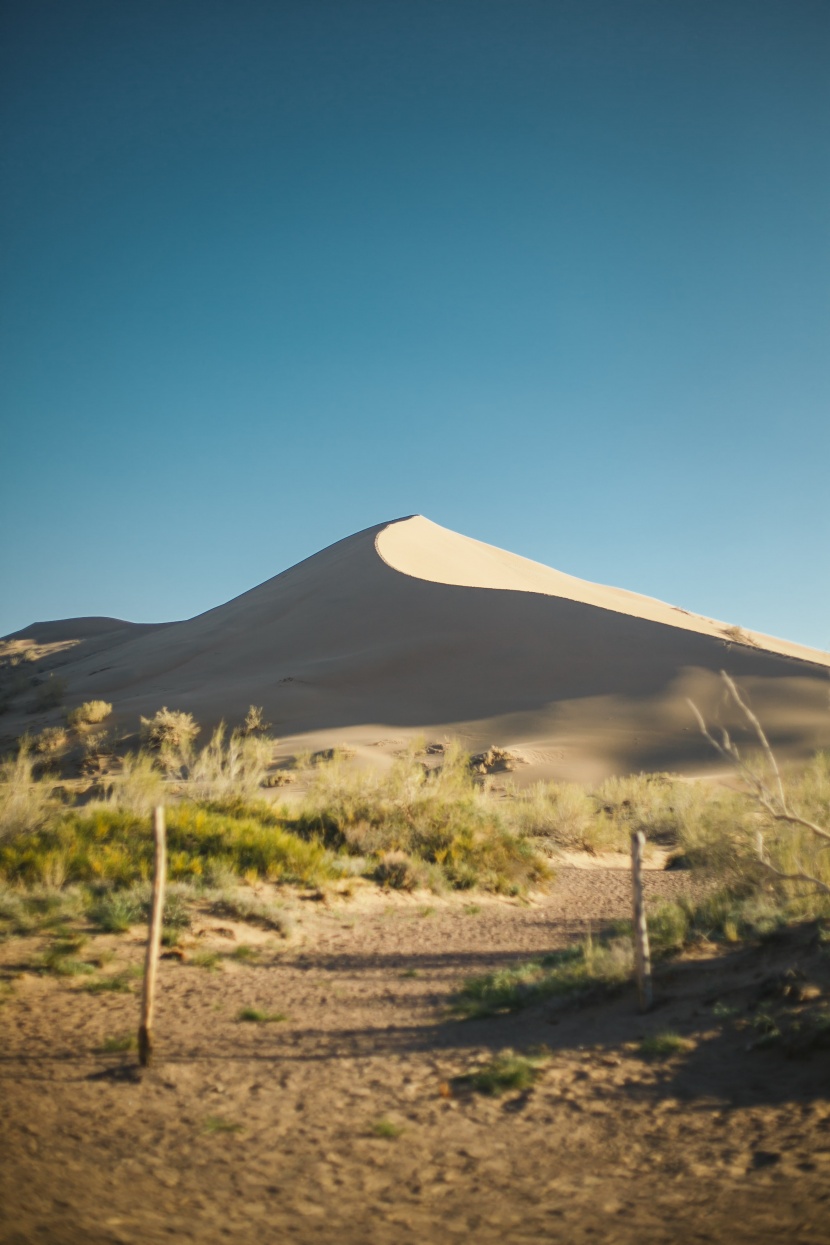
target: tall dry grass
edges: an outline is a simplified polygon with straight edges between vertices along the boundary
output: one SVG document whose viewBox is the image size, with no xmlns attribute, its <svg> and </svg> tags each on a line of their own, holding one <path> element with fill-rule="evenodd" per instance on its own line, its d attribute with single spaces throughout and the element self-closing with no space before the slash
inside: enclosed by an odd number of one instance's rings
<svg viewBox="0 0 830 1245">
<path fill-rule="evenodd" d="M 53 783 L 44 777 L 38 778 L 35 773 L 35 761 L 31 753 L 29 741 L 25 739 L 20 743 L 17 755 L 0 763 L 0 841 L 38 830 L 45 825 L 54 814 L 58 806 L 53 796 Z"/>
<path fill-rule="evenodd" d="M 222 722 L 216 729 L 207 744 L 193 758 L 188 771 L 189 792 L 196 798 L 203 800 L 221 800 L 233 797 L 250 801 L 256 797 L 263 782 L 273 754 L 274 742 L 263 735 L 252 731 L 236 730 L 227 735 L 226 727 Z"/>
<path fill-rule="evenodd" d="M 137 815 L 147 814 L 154 806 L 164 802 L 170 789 L 154 758 L 146 752 L 127 753 L 121 760 L 120 771 L 106 780 L 105 802 L 109 807 Z"/>
</svg>

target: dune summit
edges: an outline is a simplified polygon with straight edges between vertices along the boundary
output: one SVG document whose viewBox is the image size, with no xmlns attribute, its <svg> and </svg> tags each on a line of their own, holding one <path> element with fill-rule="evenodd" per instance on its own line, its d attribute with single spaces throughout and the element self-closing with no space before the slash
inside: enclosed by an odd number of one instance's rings
<svg viewBox="0 0 830 1245">
<path fill-rule="evenodd" d="M 35 624 L 16 635 L 52 647 L 50 665 L 69 681 L 68 704 L 99 697 L 113 702 L 118 720 L 127 725 L 163 705 L 191 711 L 202 724 L 241 720 L 249 703 L 259 704 L 287 749 L 346 741 L 359 748 L 398 743 L 408 736 L 460 734 L 472 749 L 496 743 L 517 748 L 529 759 L 526 775 L 583 776 L 630 769 L 697 768 L 710 760 L 685 700 L 690 696 L 712 717 L 722 710 L 718 670 L 725 669 L 745 687 L 777 747 L 798 756 L 830 743 L 830 655 L 720 623 L 627 591 L 593 584 L 442 528 L 418 515 L 373 527 L 348 537 L 222 606 L 183 622 L 142 626 L 99 617 Z"/>
</svg>

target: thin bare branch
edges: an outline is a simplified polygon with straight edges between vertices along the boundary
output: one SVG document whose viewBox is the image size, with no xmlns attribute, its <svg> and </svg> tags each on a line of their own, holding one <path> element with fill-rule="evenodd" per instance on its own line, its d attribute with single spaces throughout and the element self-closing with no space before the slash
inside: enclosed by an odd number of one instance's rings
<svg viewBox="0 0 830 1245">
<path fill-rule="evenodd" d="M 749 794 L 773 821 L 804 828 L 830 845 L 830 830 L 790 809 L 781 773 L 772 748 L 759 720 L 742 697 L 735 683 L 725 671 L 720 673 L 731 696 L 750 724 L 759 742 L 774 777 L 777 790 L 771 790 L 767 783 L 747 765 L 726 729 L 722 728 L 722 738 L 719 742 L 710 732 L 701 713 L 692 701 L 688 701 L 704 737 L 723 758 L 734 763 L 749 789 Z M 756 854 L 759 863 L 769 872 L 780 880 L 802 882 L 815 887 L 821 893 L 830 895 L 830 886 L 803 868 L 798 860 L 795 873 L 787 873 L 777 868 L 769 859 L 764 840 L 763 831 L 757 833 Z"/>
<path fill-rule="evenodd" d="M 786 807 L 786 798 L 783 783 L 777 762 L 770 744 L 759 720 L 742 698 L 735 683 L 727 673 L 722 670 L 721 675 L 733 698 L 752 725 L 764 751 L 776 779 L 780 799 L 782 807 Z"/>
</svg>

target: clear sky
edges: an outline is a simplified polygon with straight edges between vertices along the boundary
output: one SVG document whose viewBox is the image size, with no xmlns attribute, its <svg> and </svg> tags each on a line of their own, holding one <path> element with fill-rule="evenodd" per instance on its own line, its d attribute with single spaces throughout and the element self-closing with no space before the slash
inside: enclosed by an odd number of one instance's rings
<svg viewBox="0 0 830 1245">
<path fill-rule="evenodd" d="M 821 647 L 830 647 L 830 11 L 827 0 L 52 0 L 11 0 L 2 7 L 2 251 L 2 596 L 0 634 L 41 619 L 100 613 L 142 621 L 186 617 L 218 604 L 360 528 L 411 512 L 579 576 L 646 593 L 712 616 Z"/>
</svg>

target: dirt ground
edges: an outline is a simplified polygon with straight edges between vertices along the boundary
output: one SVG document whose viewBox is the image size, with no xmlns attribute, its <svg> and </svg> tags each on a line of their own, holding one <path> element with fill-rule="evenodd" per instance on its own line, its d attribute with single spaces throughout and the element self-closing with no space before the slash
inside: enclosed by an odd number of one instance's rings
<svg viewBox="0 0 830 1245">
<path fill-rule="evenodd" d="M 139 993 L 90 993 L 80 980 L 24 970 L 38 953 L 38 938 L 14 938 L 0 948 L 8 995 L 1 1010 L 0 1240 L 6 1245 L 146 1245 L 154 1242 L 427 1245 L 474 1239 L 478 1242 L 796 1242 L 823 1244 L 830 1238 L 830 1053 L 788 1059 L 778 1046 L 758 1047 L 748 1026 L 718 1019 L 718 1005 L 749 1015 L 764 984 L 827 955 L 790 939 L 729 953 L 703 952 L 661 971 L 655 1011 L 642 1018 L 631 992 L 578 1008 L 541 1004 L 516 1015 L 464 1021 L 448 1016 L 451 994 L 466 977 L 559 946 L 591 924 L 629 913 L 628 879 L 623 870 L 564 868 L 549 896 L 529 904 L 476 897 L 385 896 L 377 892 L 288 899 L 296 927 L 287 941 L 261 928 L 204 916 L 181 959 L 172 954 L 161 963 L 155 1064 L 142 1074 L 133 1053 L 100 1053 L 105 1041 L 135 1031 Z M 534 1088 L 497 1097 L 464 1091 L 457 1079 L 505 1048 L 526 1052 L 544 1045 L 551 1053 Z M 91 937 L 84 954 L 100 954 L 110 974 L 143 962 L 142 931 Z M 651 1062 L 637 1053 L 640 1040 L 668 1028 L 691 1040 L 687 1052 Z M 647 896 L 671 896 L 689 884 L 683 873 L 650 872 Z M 286 1017 L 264 1024 L 237 1019 L 246 1006 Z"/>
</svg>

